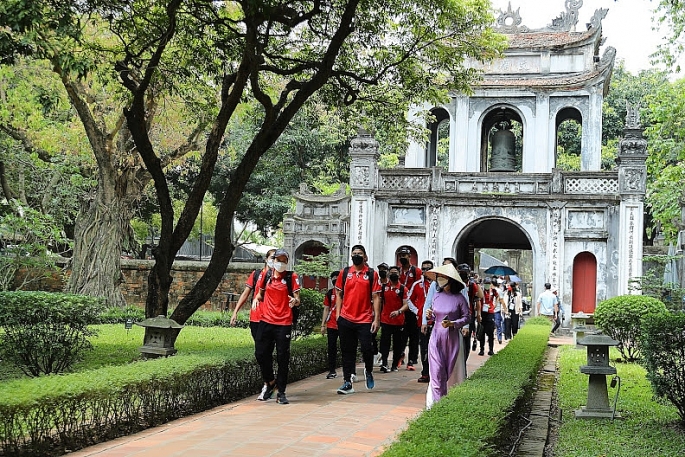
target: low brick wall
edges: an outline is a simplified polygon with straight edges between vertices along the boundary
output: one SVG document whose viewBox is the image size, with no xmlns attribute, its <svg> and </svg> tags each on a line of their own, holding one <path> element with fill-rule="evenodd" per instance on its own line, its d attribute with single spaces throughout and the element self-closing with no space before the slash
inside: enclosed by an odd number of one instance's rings
<svg viewBox="0 0 685 457">
<path fill-rule="evenodd" d="M 147 293 L 148 275 L 155 261 L 148 260 L 136 260 L 122 259 L 121 264 L 123 279 L 121 289 L 127 304 L 144 307 Z M 227 293 L 236 293 L 235 301 L 244 289 L 244 285 L 249 275 L 257 268 L 261 268 L 264 264 L 246 263 L 230 263 L 219 285 L 210 299 L 201 309 L 220 310 L 225 306 Z M 173 279 L 169 299 L 172 309 L 189 292 L 205 271 L 209 262 L 189 261 L 175 261 L 171 273 Z M 33 282 L 27 289 L 34 290 L 42 290 L 56 292 L 62 290 L 71 271 L 67 270 Z"/>
</svg>

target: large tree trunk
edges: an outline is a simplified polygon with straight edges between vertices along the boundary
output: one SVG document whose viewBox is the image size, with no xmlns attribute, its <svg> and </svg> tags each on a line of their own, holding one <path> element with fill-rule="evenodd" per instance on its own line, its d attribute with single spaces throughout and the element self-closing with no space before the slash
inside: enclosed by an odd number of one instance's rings
<svg viewBox="0 0 685 457">
<path fill-rule="evenodd" d="M 106 204 L 96 197 L 83 202 L 75 224 L 74 248 L 72 260 L 72 271 L 66 288 L 68 292 L 104 298 L 108 306 L 124 307 L 126 303 L 119 286 L 122 281 L 121 262 L 122 244 L 128 233 L 130 220 L 130 209 L 123 199 L 114 199 Z"/>
</svg>

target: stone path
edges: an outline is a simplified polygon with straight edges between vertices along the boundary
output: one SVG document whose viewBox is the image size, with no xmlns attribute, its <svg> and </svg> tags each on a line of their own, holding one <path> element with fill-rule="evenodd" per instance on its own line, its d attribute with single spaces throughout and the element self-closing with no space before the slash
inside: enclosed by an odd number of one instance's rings
<svg viewBox="0 0 685 457">
<path fill-rule="evenodd" d="M 322 374 L 288 385 L 289 405 L 281 405 L 272 400 L 265 402 L 256 401 L 254 396 L 132 435 L 90 447 L 70 454 L 74 457 L 95 456 L 99 457 L 246 456 L 378 456 L 407 425 L 408 421 L 418 415 L 424 409 L 426 385 L 417 382 L 420 372 L 403 370 L 385 374 L 375 371 L 376 387 L 370 391 L 365 389 L 363 380 L 354 384 L 356 393 L 351 395 L 337 395 L 336 390 L 342 382 L 341 378 L 329 380 Z M 479 356 L 472 351 L 468 360 L 468 372 L 472 373 L 487 360 L 489 356 Z M 506 341 L 501 345 L 495 344 L 495 353 L 506 346 Z M 364 373 L 361 364 L 357 373 Z"/>
</svg>

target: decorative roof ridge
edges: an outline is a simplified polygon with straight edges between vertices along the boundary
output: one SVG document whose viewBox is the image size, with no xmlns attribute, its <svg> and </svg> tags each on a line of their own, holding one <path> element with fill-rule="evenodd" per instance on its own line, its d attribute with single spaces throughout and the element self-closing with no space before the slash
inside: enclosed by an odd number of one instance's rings
<svg viewBox="0 0 685 457">
<path fill-rule="evenodd" d="M 505 34 L 538 33 L 552 32 L 553 33 L 576 33 L 575 28 L 578 22 L 578 13 L 583 4 L 583 0 L 565 0 L 565 5 L 566 11 L 560 13 L 557 17 L 553 19 L 551 24 L 539 29 L 532 29 L 522 24 L 522 19 L 519 13 L 520 7 L 514 11 L 511 6 L 511 2 L 508 3 L 507 11 L 499 10 L 499 15 L 496 20 L 496 24 L 494 28 L 497 32 Z M 590 21 L 586 24 L 587 30 L 593 29 L 601 29 L 601 22 L 609 10 L 605 8 L 596 9 Z"/>
</svg>

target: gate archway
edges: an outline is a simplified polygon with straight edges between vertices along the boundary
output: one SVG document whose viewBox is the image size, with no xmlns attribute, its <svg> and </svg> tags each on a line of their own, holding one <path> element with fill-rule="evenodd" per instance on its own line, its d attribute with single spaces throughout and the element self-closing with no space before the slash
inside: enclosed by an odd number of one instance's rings
<svg viewBox="0 0 685 457">
<path fill-rule="evenodd" d="M 571 313 L 577 313 L 582 312 L 588 314 L 594 313 L 597 299 L 596 297 L 597 285 L 597 262 L 596 258 L 592 253 L 585 251 L 576 255 L 573 262 L 572 291 L 572 306 Z"/>
</svg>

